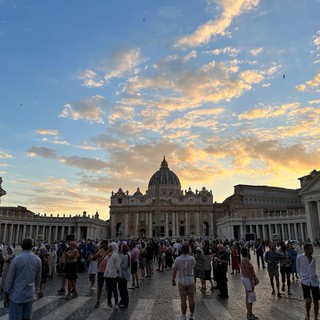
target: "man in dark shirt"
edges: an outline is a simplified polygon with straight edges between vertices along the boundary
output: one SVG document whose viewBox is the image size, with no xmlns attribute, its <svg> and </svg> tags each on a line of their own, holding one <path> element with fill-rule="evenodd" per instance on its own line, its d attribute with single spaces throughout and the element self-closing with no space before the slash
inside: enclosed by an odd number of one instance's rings
<svg viewBox="0 0 320 320">
<path fill-rule="evenodd" d="M 264 244 L 259 240 L 261 239 L 257 239 L 256 243 L 255 244 L 255 251 L 256 255 L 257 263 L 258 268 L 260 268 L 260 261 L 261 259 L 263 269 L 265 269 L 265 265 L 263 256 L 264 254 L 265 249 Z"/>
<path fill-rule="evenodd" d="M 225 246 L 221 244 L 218 244 L 217 247 L 218 252 L 217 253 L 217 257 L 215 257 L 215 264 L 216 266 L 215 273 L 217 285 L 220 291 L 219 297 L 227 299 L 229 297 L 228 295 L 227 278 L 227 274 L 229 259 L 229 254 L 226 250 Z"/>
</svg>

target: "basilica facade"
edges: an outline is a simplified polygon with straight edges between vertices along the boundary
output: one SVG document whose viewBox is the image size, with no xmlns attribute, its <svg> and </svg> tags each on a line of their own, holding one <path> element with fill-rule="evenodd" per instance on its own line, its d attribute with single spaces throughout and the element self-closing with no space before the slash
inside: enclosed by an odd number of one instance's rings
<svg viewBox="0 0 320 320">
<path fill-rule="evenodd" d="M 120 188 L 117 192 L 112 192 L 110 203 L 110 213 L 109 230 L 111 238 L 127 238 L 141 236 L 163 238 L 183 238 L 192 237 L 228 239 L 245 239 L 247 234 L 254 234 L 255 238 L 270 240 L 274 238 L 289 239 L 315 240 L 320 238 L 320 175 L 316 170 L 310 175 L 300 178 L 301 184 L 301 189 L 291 189 L 278 187 L 245 185 L 235 185 L 233 194 L 221 203 L 215 203 L 213 193 L 204 187 L 200 190 L 182 190 L 179 178 L 174 172 L 170 170 L 167 162 L 164 158 L 158 171 L 154 173 L 150 179 L 146 193 L 142 193 L 139 188 L 132 195 Z"/>
</svg>

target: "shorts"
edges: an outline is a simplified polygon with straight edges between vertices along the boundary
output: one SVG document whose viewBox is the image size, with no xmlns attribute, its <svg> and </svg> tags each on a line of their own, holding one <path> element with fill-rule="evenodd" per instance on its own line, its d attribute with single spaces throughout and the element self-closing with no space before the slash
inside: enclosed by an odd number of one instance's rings
<svg viewBox="0 0 320 320">
<path fill-rule="evenodd" d="M 280 265 L 280 273 L 285 274 L 291 274 L 292 270 L 292 268 L 290 267 L 285 267 L 287 266 L 281 267 Z"/>
<path fill-rule="evenodd" d="M 131 273 L 137 273 L 138 267 L 138 262 L 131 262 Z"/>
<path fill-rule="evenodd" d="M 195 293 L 195 287 L 194 283 L 188 285 L 184 285 L 179 283 L 178 286 L 179 292 L 181 299 L 185 299 L 187 297 L 193 297 Z"/>
<path fill-rule="evenodd" d="M 243 277 L 241 278 L 242 282 L 242 283 L 246 291 L 252 291 L 252 284 L 249 278 L 245 277 Z"/>
<path fill-rule="evenodd" d="M 204 280 L 211 280 L 212 279 L 211 274 L 211 270 L 204 270 L 204 276 L 205 276 Z"/>
<path fill-rule="evenodd" d="M 272 276 L 279 277 L 279 270 L 277 269 L 270 269 L 272 270 L 268 270 L 269 276 L 270 277 L 274 277 Z"/>
<path fill-rule="evenodd" d="M 98 290 L 101 290 L 103 286 L 105 280 L 104 276 L 104 272 L 98 272 L 97 274 L 97 278 Z"/>
<path fill-rule="evenodd" d="M 320 293 L 319 286 L 315 287 L 302 284 L 302 288 L 304 297 L 304 299 L 311 298 L 311 294 L 309 293 L 312 293 L 312 296 L 313 300 L 320 300 Z"/>
</svg>

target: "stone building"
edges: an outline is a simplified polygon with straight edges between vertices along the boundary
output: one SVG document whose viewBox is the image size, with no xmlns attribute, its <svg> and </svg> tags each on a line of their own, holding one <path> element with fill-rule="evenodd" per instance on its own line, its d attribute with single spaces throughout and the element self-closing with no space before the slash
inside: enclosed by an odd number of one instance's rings
<svg viewBox="0 0 320 320">
<path fill-rule="evenodd" d="M 299 190 L 265 186 L 238 185 L 234 187 L 234 194 L 228 198 L 223 203 L 227 207 L 225 216 L 217 221 L 218 237 L 232 239 L 245 239 L 247 234 L 254 234 L 256 238 L 270 240 L 276 237 L 283 239 L 301 239 L 306 240 L 308 237 L 305 209 L 299 194 Z"/>
<path fill-rule="evenodd" d="M 307 226 L 308 238 L 313 242 L 320 239 L 320 172 L 315 170 L 314 170 L 309 174 L 300 178 L 299 177 L 301 187 L 300 191 L 300 195 L 305 207 L 306 213 L 306 220 Z"/>
<path fill-rule="evenodd" d="M 128 191 L 124 192 L 121 188 L 116 192 L 112 192 L 110 203 L 110 233 L 111 238 L 119 237 L 120 238 L 139 237 L 137 236 L 172 238 L 196 236 L 207 237 L 211 237 L 216 234 L 216 220 L 224 214 L 224 206 L 220 204 L 214 204 L 212 191 L 208 191 L 204 186 L 201 190 L 192 191 L 191 189 L 183 191 L 178 177 L 174 172 L 169 169 L 166 159 L 164 158 L 158 171 L 154 173 L 150 179 L 146 193 L 143 195 L 139 188 L 131 196 Z"/>
</svg>

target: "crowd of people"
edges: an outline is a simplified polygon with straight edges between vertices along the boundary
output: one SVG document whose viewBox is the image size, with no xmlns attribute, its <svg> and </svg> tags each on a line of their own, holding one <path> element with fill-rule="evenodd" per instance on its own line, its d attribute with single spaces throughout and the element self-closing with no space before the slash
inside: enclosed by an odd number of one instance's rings
<svg viewBox="0 0 320 320">
<path fill-rule="evenodd" d="M 0 270 L 2 274 L 1 288 L 5 293 L 5 304 L 10 299 L 16 304 L 22 303 L 26 309 L 21 308 L 21 312 L 31 316 L 30 301 L 42 298 L 45 293 L 45 287 L 48 279 L 53 278 L 56 274 L 60 275 L 61 287 L 57 294 L 66 294 L 67 299 L 71 299 L 78 296 L 77 283 L 77 271 L 87 272 L 90 289 L 96 291 L 96 302 L 95 307 L 99 308 L 102 291 L 105 284 L 107 295 L 107 309 L 116 309 L 129 307 L 129 297 L 128 290 L 138 290 L 140 281 L 152 278 L 155 264 L 157 272 L 164 272 L 165 269 L 172 270 L 172 286 L 178 286 L 181 302 L 181 320 L 187 320 L 187 304 L 189 308 L 189 313 L 188 319 L 193 320 L 195 307 L 194 295 L 196 290 L 196 283 L 200 285 L 199 289 L 203 292 L 207 290 L 219 290 L 219 299 L 228 299 L 228 272 L 232 275 L 240 274 L 245 291 L 245 303 L 247 311 L 247 319 L 259 319 L 252 312 L 253 304 L 257 299 L 255 292 L 255 287 L 259 282 L 251 260 L 255 255 L 258 268 L 267 269 L 269 275 L 272 295 L 276 294 L 280 298 L 285 291 L 291 296 L 291 281 L 300 278 L 304 296 L 306 300 L 306 320 L 310 319 L 311 302 L 314 301 L 314 316 L 318 319 L 319 282 L 315 270 L 315 261 L 312 256 L 313 250 L 312 245 L 308 243 L 303 246 L 301 241 L 295 244 L 291 241 L 275 243 L 266 243 L 257 238 L 257 241 L 210 241 L 199 239 L 177 240 L 173 242 L 169 239 L 156 240 L 152 239 L 144 239 L 116 241 L 106 240 L 95 241 L 91 240 L 77 242 L 73 241 L 57 241 L 51 244 L 44 242 L 35 247 L 31 238 L 26 238 L 22 244 L 23 254 L 15 255 L 13 248 L 9 245 L 0 247 Z M 34 265 L 32 274 L 34 285 L 33 296 L 27 295 L 24 302 L 17 298 L 20 294 L 15 291 L 14 281 L 30 281 L 30 274 L 26 280 L 22 275 L 19 279 L 14 279 L 13 268 L 28 268 L 31 261 Z M 25 266 L 17 261 L 20 256 L 24 257 Z M 30 259 L 30 254 L 38 259 Z"/>
</svg>

